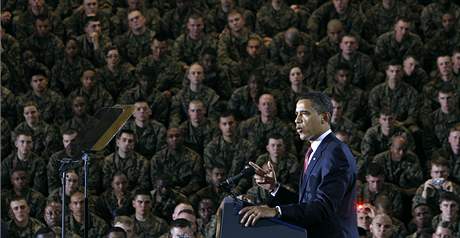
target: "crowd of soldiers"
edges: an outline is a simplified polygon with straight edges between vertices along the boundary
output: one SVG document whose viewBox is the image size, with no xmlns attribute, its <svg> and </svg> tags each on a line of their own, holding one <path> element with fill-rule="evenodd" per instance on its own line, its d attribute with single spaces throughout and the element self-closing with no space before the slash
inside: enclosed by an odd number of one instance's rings
<svg viewBox="0 0 460 238">
<path fill-rule="evenodd" d="M 225 178 L 239 173 L 250 160 L 265 168 L 269 160 L 274 165 L 278 179 L 288 189 L 296 191 L 307 145 L 296 137 L 294 125 L 296 98 L 312 90 L 325 92 L 332 100 L 331 127 L 337 137 L 350 146 L 358 164 L 357 199 L 357 222 L 361 237 L 460 237 L 460 2 L 453 0 L 415 1 L 411 0 L 112 0 L 1 0 L 1 209 L 2 232 L 10 237 L 33 237 L 37 234 L 60 234 L 60 214 L 65 211 L 66 237 L 82 237 L 85 228 L 92 237 L 215 237 L 218 207 L 225 196 L 232 194 L 258 204 L 266 203 L 269 194 L 246 176 L 231 186 L 220 186 Z M 64 178 L 59 170 L 61 161 L 76 156 L 71 144 L 84 130 L 98 121 L 95 115 L 100 109 L 117 104 L 134 104 L 134 114 L 104 151 L 90 153 L 88 190 L 89 194 L 89 227 L 84 227 L 83 169 L 80 161 L 68 170 Z"/>
</svg>

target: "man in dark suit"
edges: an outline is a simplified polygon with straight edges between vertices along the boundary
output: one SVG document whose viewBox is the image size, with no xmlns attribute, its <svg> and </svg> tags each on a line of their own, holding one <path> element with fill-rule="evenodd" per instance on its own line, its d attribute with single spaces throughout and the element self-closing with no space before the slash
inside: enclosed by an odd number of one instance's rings
<svg viewBox="0 0 460 238">
<path fill-rule="evenodd" d="M 273 167 L 270 163 L 267 170 L 254 166 L 256 170 L 255 180 L 258 185 L 269 191 L 271 195 L 269 205 L 245 207 L 240 212 L 243 216 L 240 222 L 246 226 L 254 225 L 259 218 L 276 218 L 304 227 L 307 231 L 309 238 L 313 237 L 350 238 L 358 237 L 355 202 L 356 196 L 355 186 L 356 180 L 356 163 L 349 148 L 335 137 L 330 128 L 330 121 L 332 108 L 330 99 L 322 93 L 312 92 L 301 97 L 296 106 L 296 129 L 301 139 L 310 141 L 310 147 L 305 157 L 304 170 L 300 182 L 298 195 L 288 190 L 277 182 Z"/>
</svg>

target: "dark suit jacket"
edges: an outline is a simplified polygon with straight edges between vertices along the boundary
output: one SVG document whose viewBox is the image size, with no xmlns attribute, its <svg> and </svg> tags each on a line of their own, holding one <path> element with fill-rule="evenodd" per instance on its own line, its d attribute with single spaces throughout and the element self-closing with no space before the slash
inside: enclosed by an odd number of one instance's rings
<svg viewBox="0 0 460 238">
<path fill-rule="evenodd" d="M 333 238 L 351 238 L 358 237 L 356 210 L 356 192 L 355 188 L 356 178 L 356 164 L 355 159 L 347 145 L 338 140 L 333 133 L 329 133 L 323 140 L 311 158 L 306 172 L 301 179 L 298 195 L 291 192 L 281 186 L 275 197 L 270 198 L 269 205 L 279 205 L 282 213 L 281 219 L 291 223 L 296 224 L 307 229 L 308 238 L 324 237 Z"/>
</svg>

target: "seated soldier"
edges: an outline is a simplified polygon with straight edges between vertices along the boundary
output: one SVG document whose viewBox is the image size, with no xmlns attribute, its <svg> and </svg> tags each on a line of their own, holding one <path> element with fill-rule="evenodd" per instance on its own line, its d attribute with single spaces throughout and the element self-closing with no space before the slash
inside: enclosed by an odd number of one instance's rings
<svg viewBox="0 0 460 238">
<path fill-rule="evenodd" d="M 52 237 L 61 237 L 61 231 L 62 233 L 61 224 L 61 203 L 53 201 L 52 202 L 48 202 L 44 210 L 44 217 L 45 225 L 50 229 L 57 235 Z M 66 229 L 66 233 L 65 237 L 76 238 L 80 238 L 80 236 L 74 233 L 68 229 Z"/>
<path fill-rule="evenodd" d="M 104 158 L 104 161 L 102 166 L 103 176 L 103 187 L 109 187 L 112 181 L 113 175 L 117 172 L 124 172 L 128 179 L 128 190 L 133 190 L 139 188 L 145 189 L 150 187 L 150 181 L 148 180 L 149 172 L 149 164 L 148 160 L 134 150 L 137 140 L 135 133 L 131 130 L 127 129 L 121 129 L 116 136 L 116 150 L 112 153 Z"/>
<path fill-rule="evenodd" d="M 208 176 L 209 185 L 201 189 L 189 198 L 191 203 L 194 207 L 198 207 L 200 201 L 206 198 L 211 200 L 215 204 L 219 204 L 228 193 L 224 188 L 219 185 L 224 181 L 226 177 L 225 168 L 221 167 L 218 165 L 213 165 L 210 169 L 207 178 Z"/>
<path fill-rule="evenodd" d="M 281 0 L 271 0 L 262 6 L 257 12 L 256 28 L 256 32 L 263 37 L 272 37 L 279 32 L 283 31 L 287 29 L 292 26 L 296 26 L 298 23 L 298 18 L 296 14 L 285 1 Z"/>
<path fill-rule="evenodd" d="M 344 27 L 341 21 L 337 19 L 331 19 L 327 24 L 327 35 L 325 36 L 316 43 L 317 49 L 317 55 L 321 63 L 326 64 L 331 57 L 339 53 L 340 53 L 340 41 L 342 37 L 345 32 Z"/>
<path fill-rule="evenodd" d="M 78 191 L 83 191 L 83 190 L 80 184 L 80 177 L 78 173 L 74 170 L 68 170 L 66 174 L 66 181 L 64 193 L 65 193 L 64 197 L 65 201 L 61 201 L 62 195 L 62 187 L 58 188 L 55 189 L 50 192 L 47 199 L 48 202 L 56 202 L 60 203 L 64 202 L 65 208 L 65 212 L 67 213 L 68 212 L 68 208 L 67 204 L 69 203 L 71 194 L 72 194 Z"/>
<path fill-rule="evenodd" d="M 14 139 L 16 150 L 9 155 L 1 161 L 1 182 L 2 188 L 10 188 L 9 179 L 13 170 L 16 168 L 21 168 L 26 169 L 29 176 L 29 183 L 32 188 L 39 192 L 43 194 L 47 194 L 46 166 L 46 164 L 44 160 L 32 151 L 33 138 L 32 135 L 29 131 L 16 131 Z"/>
<path fill-rule="evenodd" d="M 446 191 L 451 192 L 458 196 L 460 195 L 460 189 L 459 185 L 453 182 L 449 178 L 449 162 L 444 158 L 440 157 L 434 159 L 430 161 L 430 178 L 421 185 L 419 186 L 413 199 L 413 203 L 423 202 L 427 204 L 435 211 L 437 211 L 438 206 L 441 193 Z"/>
<path fill-rule="evenodd" d="M 70 99 L 70 105 L 72 112 L 72 117 L 61 125 L 61 131 L 64 131 L 70 129 L 74 130 L 81 133 L 84 129 L 88 129 L 88 127 L 97 123 L 97 119 L 92 116 L 88 114 L 87 98 L 81 95 L 77 95 Z"/>
<path fill-rule="evenodd" d="M 453 231 L 449 228 L 449 224 L 446 222 L 442 222 L 438 224 L 437 224 L 434 232 L 432 237 L 439 238 L 449 238 L 454 237 L 454 235 Z"/>
<path fill-rule="evenodd" d="M 135 238 L 136 236 L 135 232 L 134 231 L 134 221 L 131 217 L 125 216 L 117 216 L 114 218 L 113 225 L 114 227 L 118 227 L 123 229 L 126 233 L 127 234 L 126 238 Z"/>
<path fill-rule="evenodd" d="M 127 237 L 127 233 L 122 228 L 116 227 L 111 227 L 108 231 L 105 237 L 110 238 L 125 238 Z"/>
<path fill-rule="evenodd" d="M 135 214 L 130 217 L 134 220 L 134 231 L 137 237 L 158 237 L 163 233 L 167 232 L 168 226 L 166 221 L 156 216 L 152 211 L 152 199 L 148 191 L 139 190 L 135 192 L 134 197 L 132 201 L 132 205 L 135 210 Z"/>
<path fill-rule="evenodd" d="M 45 206 L 46 202 L 46 198 L 39 192 L 31 188 L 29 183 L 28 178 L 27 170 L 17 167 L 12 171 L 10 179 L 12 185 L 12 189 L 3 189 L 1 199 L 2 208 L 2 212 L 1 217 L 5 220 L 9 220 L 8 213 L 7 213 L 9 209 L 7 207 L 11 200 L 17 197 L 23 197 L 27 202 L 27 204 L 30 204 L 30 216 L 41 220 L 43 216 L 43 210 Z"/>
<path fill-rule="evenodd" d="M 23 110 L 23 114 L 25 121 L 19 124 L 15 129 L 16 132 L 17 130 L 24 131 L 28 131 L 32 133 L 33 141 L 33 151 L 39 155 L 47 160 L 48 156 L 58 150 L 59 146 L 58 131 L 54 125 L 46 123 L 42 118 L 38 105 L 34 101 L 29 101 L 22 104 Z"/>
<path fill-rule="evenodd" d="M 193 100 L 189 102 L 187 114 L 189 119 L 185 121 L 178 127 L 182 130 L 185 145 L 187 146 L 201 155 L 203 154 L 204 147 L 217 135 L 217 128 L 215 124 L 211 120 L 206 117 L 206 109 L 202 101 L 198 100 Z"/>
<path fill-rule="evenodd" d="M 209 228 L 212 215 L 216 213 L 216 206 L 211 199 L 207 198 L 205 198 L 198 202 L 198 212 L 197 225 L 198 233 L 205 237 L 206 233 L 206 230 Z"/>
<path fill-rule="evenodd" d="M 460 123 L 457 123 L 450 128 L 448 136 L 448 143 L 443 145 L 443 147 L 439 149 L 434 152 L 432 158 L 436 158 L 441 157 L 445 158 L 449 161 L 450 175 L 455 183 L 460 184 Z"/>
<path fill-rule="evenodd" d="M 228 100 L 233 92 L 232 84 L 232 80 L 227 72 L 218 67 L 217 60 L 217 53 L 215 49 L 207 48 L 201 52 L 198 62 L 203 66 L 204 73 L 204 77 L 203 84 L 207 86 L 216 91 L 217 95 L 219 96 L 220 100 Z M 184 82 L 188 80 L 187 77 Z M 240 77 L 244 77 L 241 74 Z"/>
<path fill-rule="evenodd" d="M 385 180 L 399 188 L 404 194 L 413 195 L 418 185 L 423 182 L 423 177 L 422 168 L 419 162 L 417 155 L 407 149 L 407 140 L 404 136 L 396 135 L 391 138 L 391 143 L 388 150 L 377 155 L 372 160 L 372 161 L 381 165 L 385 171 Z"/>
<path fill-rule="evenodd" d="M 182 218 L 172 221 L 172 222 L 170 226 L 169 236 L 165 236 L 165 237 L 178 238 L 184 237 L 191 238 L 195 238 L 194 232 L 192 228 L 192 223 L 184 218 Z"/>
<path fill-rule="evenodd" d="M 433 217 L 432 222 L 432 226 L 435 227 L 440 223 L 444 222 L 448 224 L 448 228 L 454 233 L 452 234 L 458 234 L 460 231 L 460 219 L 459 214 L 460 206 L 460 202 L 458 198 L 458 193 L 457 195 L 453 193 L 449 192 L 445 192 L 440 195 L 439 202 L 439 209 L 442 213 Z"/>
<path fill-rule="evenodd" d="M 265 92 L 264 79 L 258 74 L 254 72 L 249 74 L 247 80 L 247 84 L 241 87 L 235 89 L 232 93 L 227 105 L 229 111 L 231 111 L 234 115 L 236 120 L 241 121 L 245 120 L 257 115 L 258 111 L 257 106 L 259 97 Z"/>
<path fill-rule="evenodd" d="M 186 195 L 189 195 L 196 191 L 200 188 L 203 181 L 203 163 L 201 157 L 196 152 L 185 146 L 183 139 L 182 131 L 177 128 L 170 128 L 167 132 L 167 147 L 156 153 L 150 162 L 150 174 L 151 184 L 155 184 L 157 178 L 161 173 L 170 175 L 171 186 Z"/>
<path fill-rule="evenodd" d="M 402 81 L 410 85 L 414 88 L 416 89 L 419 94 L 422 93 L 423 87 L 429 80 L 429 76 L 420 64 L 419 60 L 414 57 L 416 56 L 408 55 L 403 58 L 403 72 Z"/>
<path fill-rule="evenodd" d="M 393 232 L 399 236 L 400 237 L 406 237 L 407 235 L 407 230 L 405 224 L 400 220 L 404 212 L 404 210 L 394 210 L 392 209 L 393 205 L 391 200 L 390 199 L 387 195 L 381 194 L 383 195 L 378 195 L 374 202 L 376 214 L 385 214 L 387 215 L 391 218 L 393 226 Z"/>
<path fill-rule="evenodd" d="M 452 57 L 452 67 L 453 75 L 458 78 L 460 77 L 460 47 L 457 47 L 453 49 L 451 59 Z"/>
<path fill-rule="evenodd" d="M 102 219 L 109 223 L 117 216 L 124 215 L 128 216 L 133 213 L 133 209 L 131 205 L 132 197 L 131 191 L 128 191 L 128 180 L 126 175 L 122 172 L 116 172 L 113 176 L 111 187 L 104 192 L 97 198 L 95 206 L 96 212 Z"/>
<path fill-rule="evenodd" d="M 410 228 L 413 224 L 415 227 L 414 233 L 406 237 L 411 238 L 423 237 L 421 235 L 428 231 L 432 234 L 433 229 L 431 224 L 433 216 L 433 213 L 431 209 L 427 204 L 423 203 L 416 203 L 412 205 L 412 219 L 408 226 Z"/>
<path fill-rule="evenodd" d="M 8 205 L 11 216 L 11 220 L 6 223 L 6 228 L 8 232 L 8 237 L 33 237 L 36 232 L 41 228 L 45 227 L 40 221 L 35 218 L 30 217 L 30 207 L 25 199 L 21 197 L 16 197 L 11 199 Z"/>
<path fill-rule="evenodd" d="M 171 216 L 177 204 L 184 203 L 188 203 L 189 199 L 183 194 L 172 187 L 171 184 L 169 175 L 160 174 L 152 186 L 153 186 L 153 190 L 150 192 L 152 199 L 152 212 L 161 218 L 169 222 L 171 221 Z"/>
<path fill-rule="evenodd" d="M 359 148 L 359 144 L 361 141 L 363 136 L 363 132 L 359 130 L 359 125 L 351 121 L 346 115 L 344 108 L 345 103 L 345 99 L 338 96 L 333 95 L 331 98 L 332 108 L 332 113 L 330 121 L 331 127 L 332 132 L 336 133 L 338 131 L 347 131 L 350 136 L 349 141 L 349 146 L 353 148 Z"/>
<path fill-rule="evenodd" d="M 278 66 L 282 66 L 288 63 L 295 57 L 297 53 L 296 51 L 298 46 L 303 45 L 307 46 L 307 51 L 311 51 L 314 47 L 314 43 L 312 37 L 308 34 L 299 30 L 293 26 L 282 32 L 277 33 L 273 38 L 268 47 L 270 59 L 274 64 Z"/>
<path fill-rule="evenodd" d="M 370 226 L 372 222 L 372 220 L 375 216 L 375 209 L 372 205 L 368 203 L 363 203 L 365 204 L 358 204 L 357 209 L 357 225 L 360 236 L 361 237 L 363 236 L 368 237 L 370 234 Z"/>
<path fill-rule="evenodd" d="M 371 238 L 389 238 L 393 237 L 394 233 L 392 221 L 390 217 L 388 215 L 384 214 L 378 214 L 372 219 L 372 223 L 370 224 L 370 228 Z"/>
<path fill-rule="evenodd" d="M 84 34 L 84 29 L 88 18 L 98 18 L 100 22 L 100 33 L 108 37 L 110 36 L 110 20 L 106 13 L 101 10 L 98 0 L 83 0 L 81 6 L 72 11 L 70 16 L 64 19 L 63 23 L 66 31 L 66 35 L 75 37 Z"/>
<path fill-rule="evenodd" d="M 127 19 L 129 13 L 134 10 L 138 10 L 145 16 L 146 26 L 150 29 L 155 32 L 159 32 L 161 25 L 161 20 L 160 13 L 158 9 L 160 4 L 158 4 L 155 6 L 151 6 L 152 2 L 151 1 L 133 0 L 123 0 L 125 1 L 120 1 L 113 2 L 114 13 L 112 15 L 111 20 L 113 28 L 112 35 L 116 36 L 125 33 L 129 28 L 129 22 L 125 20 Z M 115 9 L 117 2 L 119 3 L 119 6 Z"/>
<path fill-rule="evenodd" d="M 202 1 L 182 0 L 176 0 L 174 1 L 168 1 L 167 5 L 172 4 L 170 8 L 163 10 L 164 13 L 161 20 L 162 24 L 162 30 L 167 32 L 170 39 L 177 39 L 180 35 L 184 31 L 187 20 L 189 16 L 195 13 L 204 12 L 204 9 L 198 8 L 194 3 L 203 3 Z M 160 6 L 165 4 L 163 1 L 159 1 L 155 4 Z"/>
<path fill-rule="evenodd" d="M 113 105 L 113 99 L 109 92 L 103 88 L 101 84 L 98 81 L 98 77 L 94 69 L 86 69 L 81 76 L 80 80 L 81 84 L 80 87 L 71 92 L 68 97 L 69 99 L 74 98 L 77 96 L 82 96 L 86 98 L 88 107 L 88 113 L 93 116 L 98 110 L 104 107 L 109 107 Z"/>
<path fill-rule="evenodd" d="M 223 112 L 219 118 L 219 127 L 221 134 L 213 139 L 205 148 L 204 153 L 204 166 L 208 175 L 214 167 L 225 168 L 225 174 L 228 176 L 233 176 L 239 174 L 246 164 L 257 156 L 256 151 L 253 144 L 244 138 L 239 138 L 237 132 L 237 123 L 233 114 L 229 112 Z M 248 179 L 242 178 L 238 183 L 233 192 L 240 194 L 244 193 L 250 186 Z"/>
<path fill-rule="evenodd" d="M 71 213 L 66 216 L 65 223 L 66 228 L 82 237 L 83 237 L 84 233 L 84 229 L 87 229 L 88 237 L 101 237 L 105 235 L 108 227 L 105 221 L 101 218 L 90 212 L 89 217 L 90 218 L 88 227 L 84 227 L 85 212 L 84 199 L 84 195 L 81 191 L 76 191 L 70 195 L 70 200 L 68 204 Z"/>
<path fill-rule="evenodd" d="M 216 2 L 214 9 L 210 9 L 206 20 L 210 23 L 207 30 L 210 32 L 220 33 L 224 31 L 228 28 L 227 24 L 229 16 L 233 11 L 239 11 L 244 18 L 245 24 L 251 31 L 254 31 L 255 21 L 255 11 L 247 10 L 242 8 L 241 1 L 233 0 L 221 0 Z"/>
</svg>

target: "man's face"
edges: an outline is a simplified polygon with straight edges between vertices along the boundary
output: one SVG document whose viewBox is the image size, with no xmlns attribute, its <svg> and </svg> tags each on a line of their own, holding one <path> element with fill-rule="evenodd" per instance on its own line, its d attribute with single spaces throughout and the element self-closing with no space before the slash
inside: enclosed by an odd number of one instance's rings
<svg viewBox="0 0 460 238">
<path fill-rule="evenodd" d="M 437 58 L 437 67 L 440 74 L 444 76 L 445 75 L 449 75 L 452 71 L 452 65 L 451 58 L 448 56 L 442 56 Z"/>
<path fill-rule="evenodd" d="M 323 121 L 323 115 L 319 113 L 313 108 L 313 104 L 311 100 L 305 99 L 303 100 L 299 100 L 296 105 L 296 117 L 295 122 L 296 126 L 296 130 L 301 140 L 310 140 L 317 136 L 321 134 L 320 128 L 323 123 L 328 123 Z"/>
<path fill-rule="evenodd" d="M 32 138 L 31 136 L 23 135 L 19 135 L 16 140 L 15 143 L 15 145 L 18 151 L 18 153 L 25 155 L 29 155 L 31 153 L 33 145 L 32 142 Z"/>
<path fill-rule="evenodd" d="M 66 174 L 66 186 L 65 191 L 67 195 L 69 195 L 73 193 L 78 190 L 79 186 L 79 179 L 78 175 L 74 172 L 73 171 Z"/>
<path fill-rule="evenodd" d="M 197 64 L 193 64 L 189 69 L 188 76 L 189 81 L 190 79 L 190 84 L 193 85 L 200 85 L 202 82 L 204 78 L 203 67 Z"/>
<path fill-rule="evenodd" d="M 445 166 L 439 165 L 432 165 L 431 171 L 430 172 L 431 178 L 442 178 L 447 179 L 449 175 L 449 168 Z"/>
<path fill-rule="evenodd" d="M 357 214 L 357 219 L 358 227 L 365 228 L 369 229 L 369 227 L 372 221 L 372 219 L 369 214 L 369 212 L 364 211 L 364 208 L 363 211 L 358 211 Z"/>
<path fill-rule="evenodd" d="M 45 2 L 44 0 L 28 0 L 28 4 L 31 9 L 33 9 L 33 11 L 40 12 L 40 13 L 44 10 Z"/>
<path fill-rule="evenodd" d="M 263 90 L 263 83 L 260 83 L 255 75 L 251 75 L 248 81 L 248 85 L 249 89 L 251 95 L 256 95 Z"/>
<path fill-rule="evenodd" d="M 128 186 L 128 181 L 125 175 L 119 175 L 114 177 L 111 185 L 113 190 L 116 194 L 124 194 L 127 192 Z"/>
<path fill-rule="evenodd" d="M 52 227 L 59 226 L 60 224 L 60 215 L 61 211 L 60 206 L 58 203 L 52 202 L 52 203 L 46 206 L 44 213 L 44 219 L 47 225 L 52 228 Z"/>
<path fill-rule="evenodd" d="M 129 153 L 133 151 L 135 146 L 135 139 L 133 134 L 127 133 L 122 133 L 118 139 L 116 141 L 117 146 L 119 151 L 126 153 Z"/>
<path fill-rule="evenodd" d="M 83 74 L 81 78 L 82 87 L 87 90 L 91 90 L 95 85 L 95 72 L 91 70 L 86 70 Z"/>
<path fill-rule="evenodd" d="M 455 68 L 460 69 L 460 53 L 454 53 L 452 57 L 451 58 L 452 63 Z"/>
<path fill-rule="evenodd" d="M 398 137 L 398 138 L 393 139 L 392 145 L 390 147 L 390 151 L 392 160 L 399 161 L 403 158 L 406 152 L 406 140 Z"/>
<path fill-rule="evenodd" d="M 134 115 L 133 115 L 135 119 L 141 121 L 148 121 L 151 115 L 151 110 L 149 107 L 147 102 L 136 102 L 134 105 L 135 110 L 134 111 Z"/>
<path fill-rule="evenodd" d="M 225 170 L 222 168 L 213 168 L 211 172 L 211 177 L 210 175 L 211 182 L 213 185 L 217 187 L 223 181 L 225 177 Z"/>
<path fill-rule="evenodd" d="M 270 138 L 266 147 L 267 150 L 271 157 L 280 158 L 284 153 L 285 152 L 285 148 L 283 139 L 276 139 Z"/>
<path fill-rule="evenodd" d="M 106 60 L 108 65 L 117 65 L 120 61 L 120 56 L 118 50 L 113 49 L 109 51 L 106 56 Z"/>
<path fill-rule="evenodd" d="M 395 25 L 394 30 L 396 38 L 403 39 L 410 31 L 409 26 L 410 28 L 410 24 L 411 23 L 400 20 Z"/>
<path fill-rule="evenodd" d="M 347 70 L 341 69 L 336 72 L 335 77 L 336 81 L 339 85 L 344 86 L 348 85 L 348 84 L 350 80 L 350 72 Z"/>
<path fill-rule="evenodd" d="M 63 134 L 62 136 L 62 140 L 64 148 L 68 149 L 73 140 L 74 141 L 77 136 L 77 133 L 74 133 L 70 134 Z"/>
<path fill-rule="evenodd" d="M 378 216 L 373 220 L 370 228 L 371 228 L 372 237 L 375 238 L 388 238 L 392 236 L 393 230 L 392 226 L 392 222 L 388 217 Z"/>
<path fill-rule="evenodd" d="M 75 40 L 69 40 L 66 45 L 65 49 L 65 53 L 71 58 L 75 57 L 78 53 L 78 48 L 77 44 Z"/>
<path fill-rule="evenodd" d="M 85 33 L 89 36 L 90 36 L 94 33 L 101 33 L 102 30 L 100 21 L 89 21 L 84 29 Z"/>
<path fill-rule="evenodd" d="M 219 122 L 219 128 L 221 132 L 223 137 L 232 137 L 235 131 L 236 126 L 236 122 L 234 116 L 229 116 L 227 117 L 220 117 Z"/>
<path fill-rule="evenodd" d="M 358 45 L 357 41 L 354 37 L 346 36 L 344 37 L 343 37 L 340 44 L 340 48 L 342 51 L 342 53 L 347 55 L 352 54 L 358 49 Z"/>
<path fill-rule="evenodd" d="M 301 64 L 303 64 L 311 59 L 311 52 L 307 50 L 307 48 L 303 45 L 298 45 L 296 51 L 296 57 L 297 61 Z"/>
<path fill-rule="evenodd" d="M 250 39 L 252 40 L 249 40 L 246 47 L 246 51 L 248 54 L 250 56 L 254 58 L 259 55 L 260 51 L 260 47 L 261 43 L 260 41 L 255 39 Z"/>
<path fill-rule="evenodd" d="M 391 115 L 383 115 L 381 114 L 379 118 L 379 123 L 383 130 L 389 130 L 394 127 L 394 125 L 395 121 L 393 116 Z"/>
<path fill-rule="evenodd" d="M 167 132 L 167 143 L 169 148 L 174 150 L 175 149 L 182 145 L 183 140 L 181 131 L 177 128 L 170 128 Z"/>
<path fill-rule="evenodd" d="M 414 72 L 415 68 L 417 65 L 417 61 L 412 57 L 407 57 L 403 62 L 403 69 L 406 75 L 410 75 Z"/>
<path fill-rule="evenodd" d="M 348 6 L 349 2 L 349 0 L 332 0 L 335 10 L 336 8 L 337 13 L 339 13 L 340 14 L 345 12 Z"/>
<path fill-rule="evenodd" d="M 45 76 L 41 75 L 33 75 L 31 79 L 31 86 L 34 92 L 38 93 L 42 93 L 47 90 L 48 84 L 48 80 Z"/>
<path fill-rule="evenodd" d="M 132 12 L 128 14 L 128 23 L 131 30 L 140 30 L 144 28 L 145 26 L 145 19 L 143 15 L 142 15 L 140 11 L 132 11 Z"/>
<path fill-rule="evenodd" d="M 28 174 L 24 171 L 19 170 L 12 173 L 10 179 L 12 185 L 15 190 L 22 191 L 25 187 L 26 189 L 28 182 L 27 175 Z"/>
<path fill-rule="evenodd" d="M 384 177 L 383 175 L 379 176 L 366 175 L 366 179 L 368 186 L 369 191 L 373 193 L 377 193 L 381 191 L 383 187 L 384 181 Z"/>
<path fill-rule="evenodd" d="M 88 16 L 92 15 L 96 15 L 97 13 L 98 8 L 98 4 L 97 0 L 85 0 L 83 3 L 84 8 L 85 12 L 86 15 Z"/>
<path fill-rule="evenodd" d="M 445 220 L 451 222 L 455 222 L 457 217 L 458 211 L 459 209 L 458 204 L 456 201 L 448 200 L 443 200 L 440 204 L 441 215 L 444 221 Z"/>
<path fill-rule="evenodd" d="M 332 26 L 334 27 L 329 27 L 327 31 L 327 35 L 330 42 L 335 43 L 339 43 L 340 38 L 343 34 L 343 27 L 341 26 Z"/>
<path fill-rule="evenodd" d="M 25 119 L 28 124 L 33 125 L 34 125 L 39 122 L 40 118 L 40 114 L 36 107 L 37 106 L 27 106 L 22 110 L 24 110 L 23 114 Z"/>
<path fill-rule="evenodd" d="M 232 0 L 220 0 L 221 7 L 224 12 L 228 12 L 232 9 L 234 8 L 234 1 Z"/>
<path fill-rule="evenodd" d="M 189 18 L 187 24 L 187 28 L 190 38 L 194 39 L 198 39 L 203 35 L 204 31 L 204 25 L 202 17 L 197 19 Z"/>
<path fill-rule="evenodd" d="M 274 115 L 275 112 L 276 114 L 276 106 L 274 97 L 271 95 L 263 95 L 259 98 L 258 109 L 262 116 L 270 116 Z"/>
<path fill-rule="evenodd" d="M 429 207 L 425 205 L 420 205 L 414 209 L 413 214 L 415 224 L 419 227 L 431 227 L 432 215 Z"/>
<path fill-rule="evenodd" d="M 213 204 L 212 200 L 208 199 L 204 199 L 200 201 L 198 208 L 198 213 L 199 217 L 205 220 L 209 220 L 213 214 L 214 211 Z"/>
<path fill-rule="evenodd" d="M 26 201 L 27 200 L 22 199 L 21 200 L 17 200 L 13 201 L 10 202 L 10 208 L 12 212 L 13 218 L 16 222 L 21 223 L 26 221 L 29 219 L 29 215 L 30 209 Z"/>
<path fill-rule="evenodd" d="M 69 207 L 73 215 L 79 216 L 83 216 L 84 212 L 84 195 L 81 193 L 76 193 L 70 197 L 70 202 Z"/>
<path fill-rule="evenodd" d="M 205 116 L 206 110 L 203 104 L 204 103 L 190 103 L 189 105 L 188 114 L 190 121 L 194 123 L 200 123 L 204 120 Z"/>
<path fill-rule="evenodd" d="M 454 29 L 455 23 L 455 18 L 449 13 L 447 13 L 442 16 L 442 24 L 444 31 L 449 32 L 453 29 Z"/>
<path fill-rule="evenodd" d="M 127 2 L 129 9 L 137 9 L 141 7 L 141 0 L 127 0 Z"/>
<path fill-rule="evenodd" d="M 126 224 L 118 222 L 114 224 L 114 227 L 119 227 L 123 229 L 127 234 L 127 238 L 132 238 L 136 237 L 136 234 L 134 232 L 134 226 L 129 226 Z"/>
<path fill-rule="evenodd" d="M 332 99 L 331 101 L 332 103 L 332 121 L 335 121 L 341 119 L 343 115 L 343 107 L 341 102 L 335 101 L 337 100 Z"/>
<path fill-rule="evenodd" d="M 208 72 L 212 70 L 214 67 L 216 63 L 216 60 L 214 55 L 208 54 L 207 53 L 203 55 L 200 61 L 200 63 L 202 66 L 204 70 L 204 72 Z"/>
<path fill-rule="evenodd" d="M 148 215 L 150 213 L 151 205 L 151 200 L 150 196 L 146 195 L 137 195 L 133 201 L 132 202 L 132 206 L 134 207 L 136 214 L 138 214 L 144 216 Z"/>
<path fill-rule="evenodd" d="M 439 92 L 438 95 L 438 101 L 440 105 L 442 110 L 446 112 L 450 112 L 453 108 L 454 100 L 454 94 L 452 93 L 447 93 Z"/>
<path fill-rule="evenodd" d="M 167 41 L 160 41 L 156 39 L 155 38 L 151 46 L 152 54 L 155 59 L 158 60 L 166 53 L 168 48 L 167 43 Z"/>
<path fill-rule="evenodd" d="M 195 238 L 194 233 L 191 227 L 188 226 L 183 228 L 177 227 L 173 227 L 170 231 L 170 237 L 173 238 Z"/>
<path fill-rule="evenodd" d="M 83 116 L 86 114 L 86 102 L 85 98 L 81 97 L 75 97 L 73 101 L 72 102 L 72 110 L 74 115 L 78 117 Z"/>
<path fill-rule="evenodd" d="M 35 23 L 35 30 L 38 36 L 43 37 L 48 35 L 49 31 L 49 20 L 43 20 L 37 19 Z"/>
<path fill-rule="evenodd" d="M 451 131 L 449 134 L 448 141 L 452 150 L 456 155 L 460 154 L 460 130 L 454 130 L 456 131 Z"/>
<path fill-rule="evenodd" d="M 228 20 L 229 28 L 234 32 L 238 32 L 244 27 L 245 23 L 245 22 L 241 14 L 237 13 L 228 16 Z"/>
<path fill-rule="evenodd" d="M 389 65 L 386 70 L 386 76 L 389 82 L 396 83 L 400 82 L 402 74 L 402 69 L 401 65 Z"/>
<path fill-rule="evenodd" d="M 435 231 L 435 233 L 433 233 L 432 238 L 452 238 L 452 231 L 448 228 L 444 228 L 440 226 L 438 226 Z"/>
<path fill-rule="evenodd" d="M 295 67 L 291 69 L 289 75 L 289 79 L 292 85 L 294 85 L 298 86 L 302 83 L 303 77 L 303 75 L 301 69 L 299 67 Z"/>
</svg>

